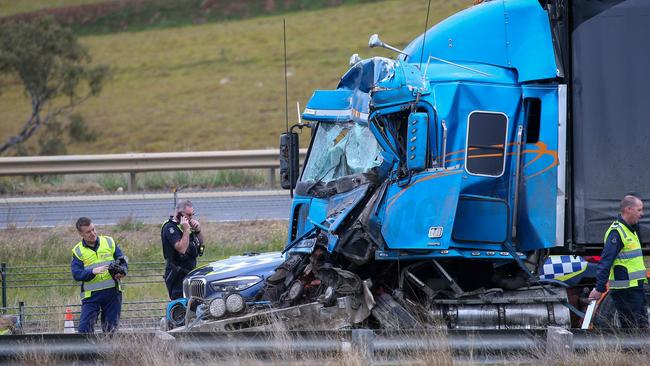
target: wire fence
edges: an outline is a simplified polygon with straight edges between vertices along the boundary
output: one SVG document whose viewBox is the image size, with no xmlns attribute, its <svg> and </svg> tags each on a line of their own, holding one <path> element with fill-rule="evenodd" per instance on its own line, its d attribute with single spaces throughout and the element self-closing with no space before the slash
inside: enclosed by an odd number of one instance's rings
<svg viewBox="0 0 650 366">
<path fill-rule="evenodd" d="M 2 314 L 16 317 L 23 331 L 28 334 L 37 333 L 60 333 L 64 331 L 65 316 L 68 309 L 72 316 L 75 328 L 78 324 L 81 307 L 80 299 L 76 304 L 67 302 L 43 304 L 36 298 L 18 299 L 17 291 L 24 290 L 36 297 L 39 289 L 60 288 L 62 292 L 69 293 L 72 286 L 80 289 L 80 283 L 73 280 L 71 274 L 69 265 L 22 265 L 12 266 L 6 263 L 1 263 L 0 268 L 2 303 L 0 310 Z M 120 321 L 120 329 L 127 330 L 153 330 L 158 329 L 161 317 L 165 316 L 165 310 L 168 298 L 136 301 L 123 301 Z M 122 281 L 123 286 L 129 288 L 160 286 L 164 287 L 163 277 L 165 262 L 131 262 L 129 266 L 128 275 Z M 8 298 L 13 298 L 12 303 L 18 306 L 8 306 Z M 206 259 L 198 262 L 205 263 L 215 261 Z M 99 325 L 95 329 L 102 329 Z"/>
</svg>

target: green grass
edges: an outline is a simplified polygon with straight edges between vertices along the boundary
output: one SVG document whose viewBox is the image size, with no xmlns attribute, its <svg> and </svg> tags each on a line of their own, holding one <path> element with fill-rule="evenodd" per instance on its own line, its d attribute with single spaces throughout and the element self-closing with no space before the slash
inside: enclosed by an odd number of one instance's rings
<svg viewBox="0 0 650 366">
<path fill-rule="evenodd" d="M 346 4 L 366 3 L 379 0 L 299 0 L 285 1 L 249 0 L 245 1 L 233 0 L 127 0 L 115 1 L 106 0 L 102 1 L 61 1 L 50 3 L 35 1 L 29 6 L 10 3 L 0 3 L 0 16 L 33 11 L 51 14 L 61 23 L 72 28 L 76 34 L 82 35 L 103 34 L 130 31 L 137 31 L 194 25 L 229 20 L 234 20 L 306 10 L 314 10 Z M 33 12 L 26 16 L 34 16 Z"/>
<path fill-rule="evenodd" d="M 69 269 L 72 248 L 80 239 L 74 228 L 68 227 L 59 227 L 50 229 L 12 229 L 0 230 L 0 262 L 9 264 L 8 285 L 15 286 L 19 284 L 11 281 L 40 278 L 39 284 L 74 284 Z M 112 236 L 132 263 L 131 271 L 140 274 L 149 267 L 145 273 L 153 276 L 141 279 L 130 278 L 125 281 L 125 301 L 137 301 L 166 298 L 166 290 L 162 279 L 163 265 L 142 265 L 137 262 L 163 262 L 160 239 L 160 227 L 156 225 L 146 225 L 125 217 L 119 225 L 107 227 L 99 227 L 99 234 Z M 243 223 L 204 223 L 202 230 L 205 234 L 206 244 L 205 255 L 199 259 L 213 260 L 220 259 L 250 251 L 261 252 L 280 250 L 284 245 L 286 238 L 286 222 L 265 222 Z M 58 286 L 49 288 L 8 288 L 8 306 L 16 306 L 20 300 L 31 306 L 40 304 L 61 305 L 68 303 L 78 304 L 78 286 L 65 287 Z M 153 280 L 153 284 L 129 284 L 129 281 Z M 60 265 L 64 267 L 50 269 L 44 267 L 50 265 Z M 64 278 L 64 281 L 48 281 L 52 278 Z M 51 271 L 60 272 L 56 274 L 42 274 Z M 12 276 L 12 272 L 19 272 L 24 274 Z M 27 269 L 14 268 L 24 266 L 31 267 Z"/>
<path fill-rule="evenodd" d="M 263 148 L 277 148 L 278 135 L 285 127 L 282 17 L 286 18 L 289 74 L 289 102 L 290 122 L 296 122 L 296 100 L 303 108 L 315 89 L 334 89 L 341 75 L 348 69 L 349 55 L 359 53 L 363 58 L 379 55 L 394 57 L 390 51 L 367 48 L 369 34 L 380 33 L 383 40 L 401 48 L 423 31 L 428 2 L 419 0 L 401 0 L 343 6 L 321 10 L 177 28 L 84 37 L 80 41 L 89 48 L 96 62 L 110 65 L 114 71 L 114 77 L 101 94 L 78 109 L 91 129 L 101 131 L 101 137 L 93 143 L 81 142 L 72 143 L 67 149 L 70 154 L 216 150 Z M 4 80 L 0 99 L 0 116 L 4 127 L 0 132 L 0 141 L 18 132 L 29 111 L 29 104 L 16 80 Z M 472 4 L 470 0 L 433 0 L 430 20 L 432 24 Z M 306 133 L 302 138 L 303 144 L 309 139 Z"/>
<path fill-rule="evenodd" d="M 97 177 L 97 181 L 100 186 L 104 189 L 110 192 L 117 191 L 121 186 L 124 190 L 127 186 L 127 177 L 123 174 L 99 174 Z"/>
<path fill-rule="evenodd" d="M 268 172 L 262 169 L 248 169 L 246 170 L 191 171 L 165 172 L 154 172 L 138 173 L 136 177 L 137 185 L 136 189 L 142 191 L 170 191 L 174 188 L 183 190 L 192 189 L 233 189 L 269 188 Z M 111 173 L 105 174 L 74 175 L 39 176 L 33 177 L 0 177 L 0 195 L 41 195 L 53 193 L 101 193 L 127 191 L 127 174 Z"/>
</svg>

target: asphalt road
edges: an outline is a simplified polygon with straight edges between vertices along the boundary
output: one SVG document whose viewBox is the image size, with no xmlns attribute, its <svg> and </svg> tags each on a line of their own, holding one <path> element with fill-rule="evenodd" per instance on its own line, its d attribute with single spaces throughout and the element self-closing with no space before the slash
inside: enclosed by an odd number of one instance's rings
<svg viewBox="0 0 650 366">
<path fill-rule="evenodd" d="M 107 225 L 120 223 L 128 219 L 145 223 L 160 223 L 166 217 L 172 214 L 174 202 L 173 193 L 162 194 L 129 194 L 97 196 L 14 197 L 0 199 L 0 228 L 17 227 L 52 227 L 62 225 L 72 225 L 79 216 L 90 216 L 96 224 Z M 245 192 L 218 192 L 178 193 L 178 199 L 191 199 L 200 220 L 211 222 L 266 220 L 287 220 L 290 208 L 290 199 L 287 191 L 249 191 Z"/>
</svg>

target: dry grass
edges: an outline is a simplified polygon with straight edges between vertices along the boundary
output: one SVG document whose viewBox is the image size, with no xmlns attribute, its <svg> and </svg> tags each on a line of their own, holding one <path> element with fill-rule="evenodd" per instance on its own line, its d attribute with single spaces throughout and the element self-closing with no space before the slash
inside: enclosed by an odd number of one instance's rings
<svg viewBox="0 0 650 366">
<path fill-rule="evenodd" d="M 134 365 L 147 366 L 170 365 L 285 365 L 361 366 L 371 364 L 368 356 L 353 347 L 343 352 L 328 353 L 315 351 L 301 352 L 295 348 L 287 333 L 277 332 L 263 342 L 274 351 L 263 354 L 250 353 L 233 347 L 234 352 L 186 353 L 173 342 L 141 334 L 121 334 L 116 337 L 111 338 L 100 335 L 98 341 L 102 346 L 102 358 L 92 360 L 95 365 Z M 443 347 L 435 347 L 436 351 L 410 352 L 400 352 L 399 356 L 392 358 L 389 364 L 396 364 L 445 366 L 453 364 L 451 352 Z M 54 365 L 71 364 L 71 360 L 67 360 L 47 354 L 25 353 L 17 361 L 22 364 Z M 340 338 L 333 334 L 328 338 L 321 338 L 324 343 L 330 341 L 349 343 L 344 338 Z M 444 342 L 444 340 L 436 336 L 429 338 L 429 342 Z"/>
<path fill-rule="evenodd" d="M 49 179 L 42 180 L 29 177 L 23 177 L 19 178 L 15 177 L 0 177 L 0 194 L 9 194 L 14 195 L 18 194 L 29 195 L 72 193 L 78 194 L 87 193 L 98 193 L 107 191 L 101 184 L 95 181 L 75 179 L 61 179 L 49 177 Z"/>
<path fill-rule="evenodd" d="M 80 239 L 74 227 L 56 227 L 54 228 L 33 228 L 21 229 L 17 228 L 0 230 L 0 257 L 2 261 L 13 265 L 44 264 L 69 264 L 72 248 Z M 286 238 L 286 221 L 254 221 L 239 223 L 207 223 L 202 229 L 206 239 L 205 258 L 221 258 L 246 251 L 266 251 L 280 249 Z M 135 230 L 130 223 L 116 226 L 98 226 L 99 235 L 111 235 L 133 262 L 155 260 L 161 261 L 160 244 L 160 227 L 156 225 L 136 225 Z"/>
<path fill-rule="evenodd" d="M 99 97 L 88 102 L 79 109 L 91 129 L 102 131 L 96 143 L 78 142 L 69 145 L 70 154 L 248 149 L 253 148 L 275 148 L 278 143 L 278 135 L 284 128 L 284 95 L 282 18 L 286 17 L 288 45 L 290 120 L 296 121 L 295 101 L 300 101 L 303 108 L 314 90 L 335 88 L 340 77 L 348 68 L 348 58 L 354 52 L 364 57 L 379 55 L 394 57 L 392 52 L 367 48 L 368 35 L 378 32 L 386 42 L 401 48 L 423 31 L 427 2 L 419 0 L 394 0 L 368 4 L 347 5 L 328 9 L 170 29 L 84 37 L 80 41 L 89 48 L 96 62 L 110 65 L 114 70 L 114 77 Z M 0 130 L 0 141 L 16 133 L 28 114 L 29 105 L 16 80 L 4 80 L 3 93 L 0 97 L 0 116 L 4 128 Z M 432 0 L 431 25 L 471 4 L 472 0 Z"/>
<path fill-rule="evenodd" d="M 169 192 L 175 187 L 182 191 L 201 189 L 234 189 L 269 188 L 268 170 L 262 169 L 247 169 L 243 170 L 189 171 L 159 172 L 148 172 L 136 174 L 136 189 L 148 191 L 164 191 Z M 128 185 L 128 174 L 106 173 L 104 174 L 66 175 L 58 175 L 27 177 L 0 177 L 0 195 L 32 195 L 74 193 L 101 193 L 120 192 L 126 190 Z"/>
<path fill-rule="evenodd" d="M 0 0 L 0 17 L 21 13 L 31 12 L 47 8 L 52 8 L 64 6 L 90 4 L 102 2 L 107 0 Z"/>
<path fill-rule="evenodd" d="M 214 342 L 230 342 L 233 347 L 229 351 L 215 352 L 202 352 L 188 353 L 174 341 L 166 340 L 143 334 L 121 334 L 111 338 L 99 335 L 98 344 L 102 345 L 101 357 L 92 361 L 96 365 L 129 365 L 152 366 L 176 364 L 193 365 L 304 365 L 357 366 L 374 364 L 372 360 L 364 352 L 353 347 L 343 347 L 344 351 L 327 353 L 315 351 L 300 352 L 292 341 L 292 337 L 283 332 L 277 332 L 262 342 L 272 351 L 264 354 L 249 353 L 235 344 L 236 338 L 225 340 L 216 337 Z M 461 356 L 454 356 L 446 341 L 445 332 L 440 332 L 415 341 L 414 347 L 399 349 L 391 355 L 373 354 L 374 362 L 378 364 L 399 365 L 445 366 L 457 364 L 480 365 L 489 360 L 503 360 L 497 364 L 528 365 L 545 365 L 590 366 L 597 365 L 632 366 L 648 364 L 646 352 L 634 353 L 624 352 L 619 349 L 604 348 L 597 350 L 560 357 L 546 358 L 544 350 L 530 358 L 519 358 L 515 355 L 503 357 L 476 358 Z M 72 360 L 67 360 L 47 354 L 25 353 L 16 361 L 20 364 L 30 365 L 35 364 L 44 366 L 70 364 Z M 323 343 L 334 342 L 342 345 L 349 342 L 349 338 L 331 333 L 327 336 L 319 336 Z M 202 339 L 208 347 L 210 343 L 207 339 Z M 306 335 L 313 339 L 313 335 Z M 415 347 L 421 351 L 414 351 Z"/>
<path fill-rule="evenodd" d="M 69 265 L 71 258 L 71 249 L 80 239 L 74 227 L 57 227 L 48 229 L 38 228 L 0 230 L 0 262 L 7 263 L 11 267 L 46 265 Z M 286 239 L 286 221 L 260 221 L 240 223 L 205 223 L 202 229 L 206 238 L 204 259 L 214 260 L 240 254 L 247 251 L 264 252 L 282 249 Z M 159 226 L 129 222 L 125 222 L 121 225 L 106 227 L 98 226 L 99 234 L 112 236 L 132 262 L 163 262 Z M 29 305 L 78 303 L 78 287 L 56 287 L 47 288 L 13 288 L 8 290 L 8 306 L 17 306 L 18 301 L 24 301 Z M 166 298 L 166 292 L 162 280 L 157 285 L 131 285 L 126 288 L 124 301 L 135 301 Z M 30 268 L 32 269 L 20 269 L 20 272 L 33 272 L 36 277 L 42 272 L 53 271 L 64 272 L 53 276 L 72 280 L 67 269 Z"/>
<path fill-rule="evenodd" d="M 546 366 L 589 366 L 600 365 L 625 366 L 648 365 L 650 354 L 647 350 L 640 352 L 627 352 L 609 342 L 603 342 L 601 346 L 595 349 L 590 349 L 583 352 L 576 352 L 566 355 L 551 355 L 544 357 L 545 352 L 541 348 L 539 352 L 540 358 L 538 364 Z M 615 334 L 608 337 L 616 337 Z"/>
</svg>

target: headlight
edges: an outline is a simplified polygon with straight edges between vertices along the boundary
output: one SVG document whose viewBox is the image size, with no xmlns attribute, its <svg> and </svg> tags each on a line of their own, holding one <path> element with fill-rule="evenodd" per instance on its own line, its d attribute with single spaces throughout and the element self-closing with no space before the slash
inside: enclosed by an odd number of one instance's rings
<svg viewBox="0 0 650 366">
<path fill-rule="evenodd" d="M 242 276 L 222 280 L 212 281 L 210 284 L 213 290 L 217 292 L 239 292 L 244 290 L 262 281 L 262 278 L 258 276 Z"/>
<path fill-rule="evenodd" d="M 219 318 L 225 315 L 226 311 L 226 303 L 223 298 L 215 298 L 210 302 L 209 309 L 210 314 L 215 317 Z"/>
<path fill-rule="evenodd" d="M 232 294 L 227 297 L 226 302 L 226 309 L 231 313 L 235 314 L 240 312 L 244 309 L 245 305 L 245 303 L 242 296 L 238 294 Z"/>
</svg>

